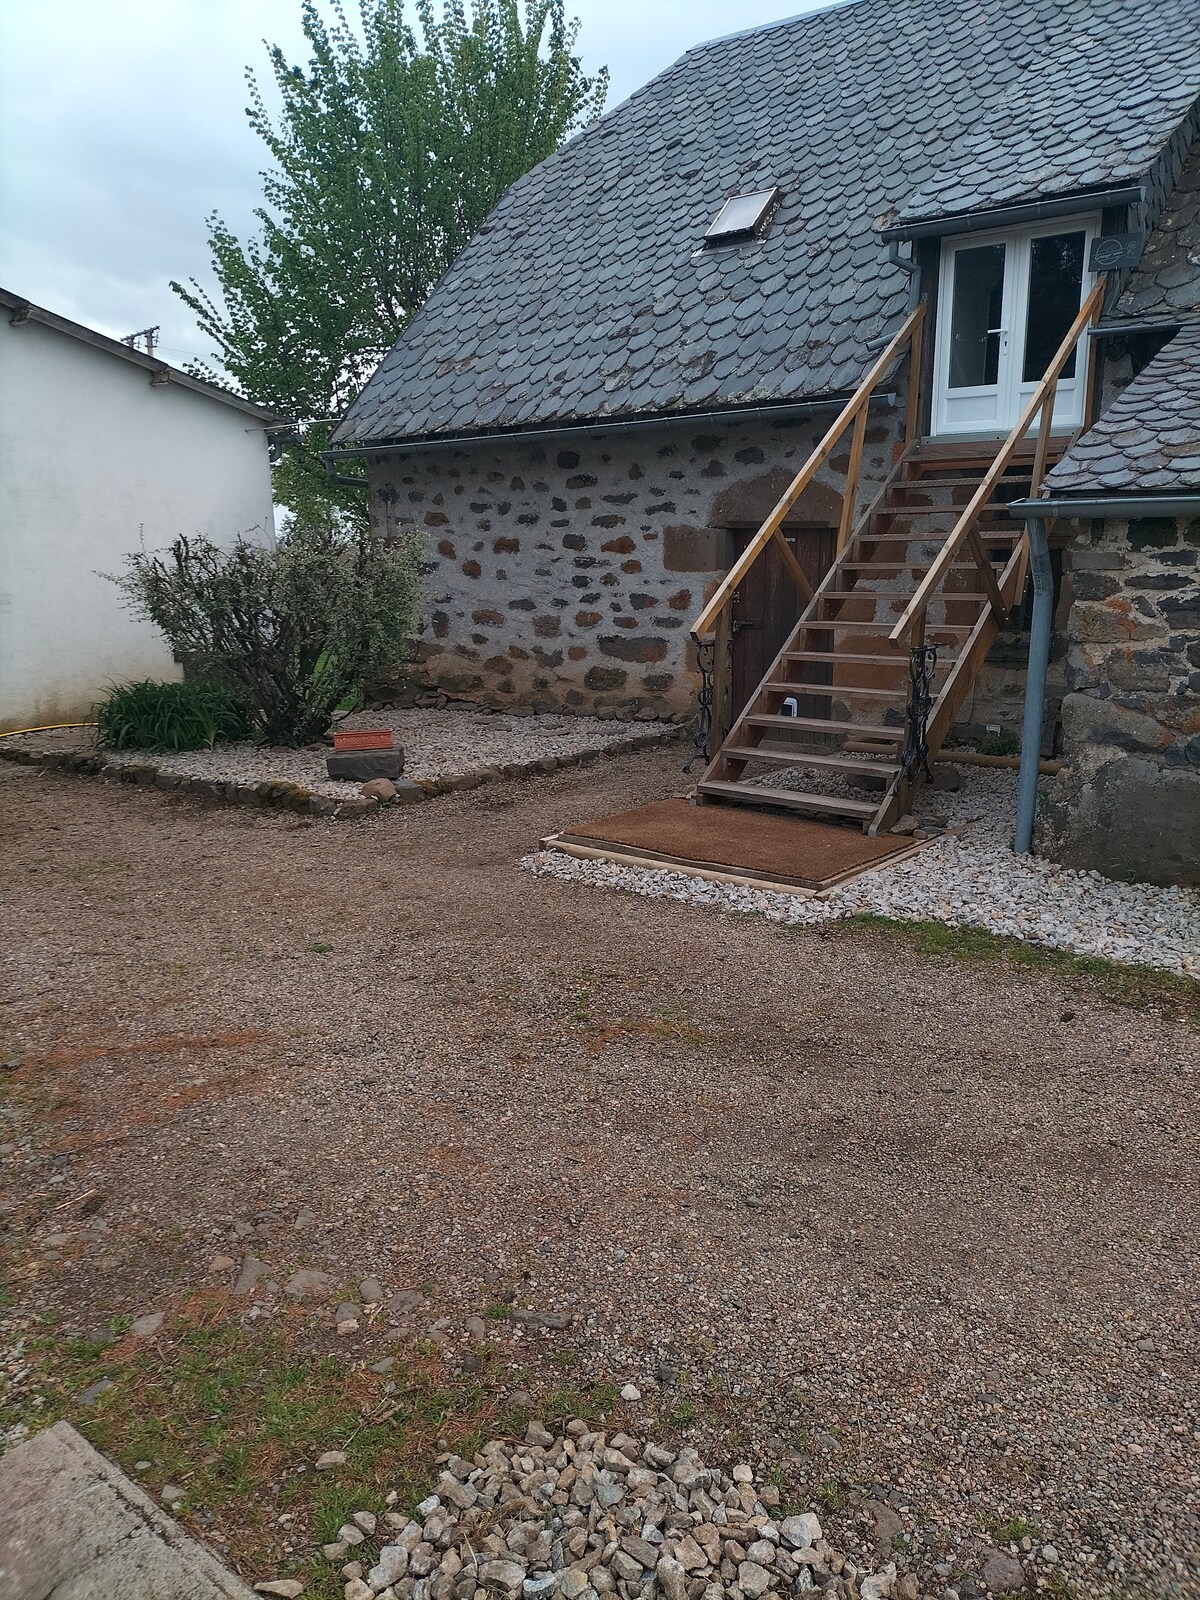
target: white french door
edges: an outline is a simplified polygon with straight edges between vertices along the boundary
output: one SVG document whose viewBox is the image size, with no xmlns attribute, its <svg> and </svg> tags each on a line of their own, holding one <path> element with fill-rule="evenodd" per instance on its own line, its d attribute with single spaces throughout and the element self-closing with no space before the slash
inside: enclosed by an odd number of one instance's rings
<svg viewBox="0 0 1200 1600">
<path fill-rule="evenodd" d="M 1091 217 L 1010 232 L 949 238 L 943 240 L 931 430 L 938 436 L 1004 435 L 1010 432 L 1061 343 L 1094 281 L 1086 266 L 1090 245 L 1098 230 L 1099 218 Z M 1056 394 L 1054 426 L 1064 431 L 1081 425 L 1084 415 L 1089 340 L 1083 339 L 1064 370 Z"/>
</svg>

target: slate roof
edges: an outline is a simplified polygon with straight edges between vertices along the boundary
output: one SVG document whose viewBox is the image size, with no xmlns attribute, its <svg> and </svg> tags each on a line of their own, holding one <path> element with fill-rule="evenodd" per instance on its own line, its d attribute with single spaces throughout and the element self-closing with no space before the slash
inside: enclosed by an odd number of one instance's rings
<svg viewBox="0 0 1200 1600">
<path fill-rule="evenodd" d="M 1147 172 L 1200 93 L 1200 3 L 1189 0 L 858 0 L 700 46 L 530 173 L 504 196 L 351 407 L 334 440 L 343 445 L 815 398 L 850 391 L 907 306 L 909 277 L 889 263 L 877 228 L 926 207 L 967 209 L 1129 181 Z M 777 185 L 785 190 L 781 207 L 763 240 L 705 251 L 700 242 L 727 193 Z"/>
<path fill-rule="evenodd" d="M 1200 489 L 1200 318 L 1188 322 L 1112 403 L 1087 433 L 1081 436 L 1045 479 L 1044 494 L 1192 493 Z"/>
<path fill-rule="evenodd" d="M 1118 322 L 1137 319 L 1151 321 L 1200 314 L 1200 142 L 1185 163 L 1176 186 L 1143 253 L 1142 258 L 1121 295 L 1111 319 Z"/>
</svg>

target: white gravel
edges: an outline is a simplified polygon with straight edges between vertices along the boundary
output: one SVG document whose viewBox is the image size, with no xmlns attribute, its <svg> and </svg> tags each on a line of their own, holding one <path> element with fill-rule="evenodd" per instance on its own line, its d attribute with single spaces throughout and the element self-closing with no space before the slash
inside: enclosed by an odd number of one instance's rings
<svg viewBox="0 0 1200 1600">
<path fill-rule="evenodd" d="M 677 872 L 636 869 L 599 861 L 583 861 L 552 850 L 527 856 L 522 863 L 530 872 L 653 897 L 664 897 L 744 914 L 759 914 L 787 925 L 814 925 L 859 913 L 873 913 L 903 921 L 936 921 L 952 927 L 974 927 L 1075 954 L 1149 966 L 1180 975 L 1200 976 L 1200 892 L 1113 881 L 1093 872 L 1080 872 L 1035 856 L 1018 857 L 1009 845 L 1016 806 L 1017 775 L 1010 771 L 965 767 L 959 792 L 924 791 L 919 812 L 924 819 L 933 815 L 963 833 L 948 833 L 905 861 L 868 872 L 851 883 L 820 896 L 763 891 L 710 882 Z"/>
<path fill-rule="evenodd" d="M 656 724 L 556 715 L 525 716 L 452 708 L 358 712 L 336 725 L 340 729 L 391 727 L 404 754 L 404 775 L 416 781 L 458 777 L 506 765 L 607 750 L 653 730 Z M 246 743 L 220 745 L 210 750 L 164 754 L 136 751 L 106 752 L 112 765 L 152 764 L 163 772 L 214 781 L 250 784 L 277 779 L 299 785 L 313 793 L 343 799 L 360 795 L 360 783 L 331 780 L 326 773 L 327 746 L 317 745 L 295 749 Z M 12 740 L 13 745 L 76 747 L 89 735 L 70 733 L 58 735 L 31 735 Z"/>
<path fill-rule="evenodd" d="M 670 1450 L 620 1431 L 608 1434 L 576 1418 L 558 1437 L 530 1421 L 523 1441 L 511 1437 L 490 1441 L 471 1459 L 448 1455 L 434 1491 L 417 1505 L 413 1519 L 398 1511 L 355 1510 L 321 1552 L 345 1582 L 344 1600 L 448 1600 L 482 1594 L 517 1600 L 606 1600 L 777 1600 L 806 1593 L 856 1596 L 861 1600 L 917 1600 L 920 1586 L 911 1574 L 898 1579 L 895 1561 L 871 1575 L 827 1541 L 816 1513 L 785 1514 L 778 1487 L 756 1481 L 750 1463 L 734 1465 L 731 1476 L 707 1466 L 693 1447 Z M 256 1586 L 263 1594 L 300 1595 L 304 1585 L 277 1580 Z M 1008 1571 L 1023 1585 L 1024 1568 L 1010 1557 Z"/>
</svg>

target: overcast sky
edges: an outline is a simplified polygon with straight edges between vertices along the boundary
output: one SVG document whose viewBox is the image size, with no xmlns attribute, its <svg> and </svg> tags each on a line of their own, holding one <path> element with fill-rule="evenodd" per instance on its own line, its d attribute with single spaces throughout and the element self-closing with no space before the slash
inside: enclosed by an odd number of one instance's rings
<svg viewBox="0 0 1200 1600">
<path fill-rule="evenodd" d="M 251 227 L 265 151 L 246 125 L 244 67 L 252 65 L 266 78 L 264 40 L 283 45 L 291 60 L 305 59 L 298 0 L 0 0 L 0 284 L 48 308 L 118 336 L 158 323 L 163 357 L 174 364 L 210 354 L 186 307 L 169 291 L 169 280 L 195 276 L 208 283 L 205 217 L 215 209 L 243 236 Z M 817 0 L 576 0 L 567 9 L 583 21 L 579 43 L 588 71 L 607 63 L 613 79 L 608 105 L 615 105 L 696 42 L 814 8 Z"/>
</svg>

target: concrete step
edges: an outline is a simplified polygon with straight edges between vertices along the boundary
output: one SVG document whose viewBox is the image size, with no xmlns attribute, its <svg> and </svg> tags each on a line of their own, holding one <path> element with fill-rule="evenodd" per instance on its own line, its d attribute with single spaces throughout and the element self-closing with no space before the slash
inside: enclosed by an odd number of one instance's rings
<svg viewBox="0 0 1200 1600">
<path fill-rule="evenodd" d="M 67 1423 L 60 1422 L 9 1450 L 0 1460 L 0 1595 L 5 1600 L 204 1600 L 257 1600 L 251 1590 L 159 1508 L 149 1497 Z"/>
</svg>

